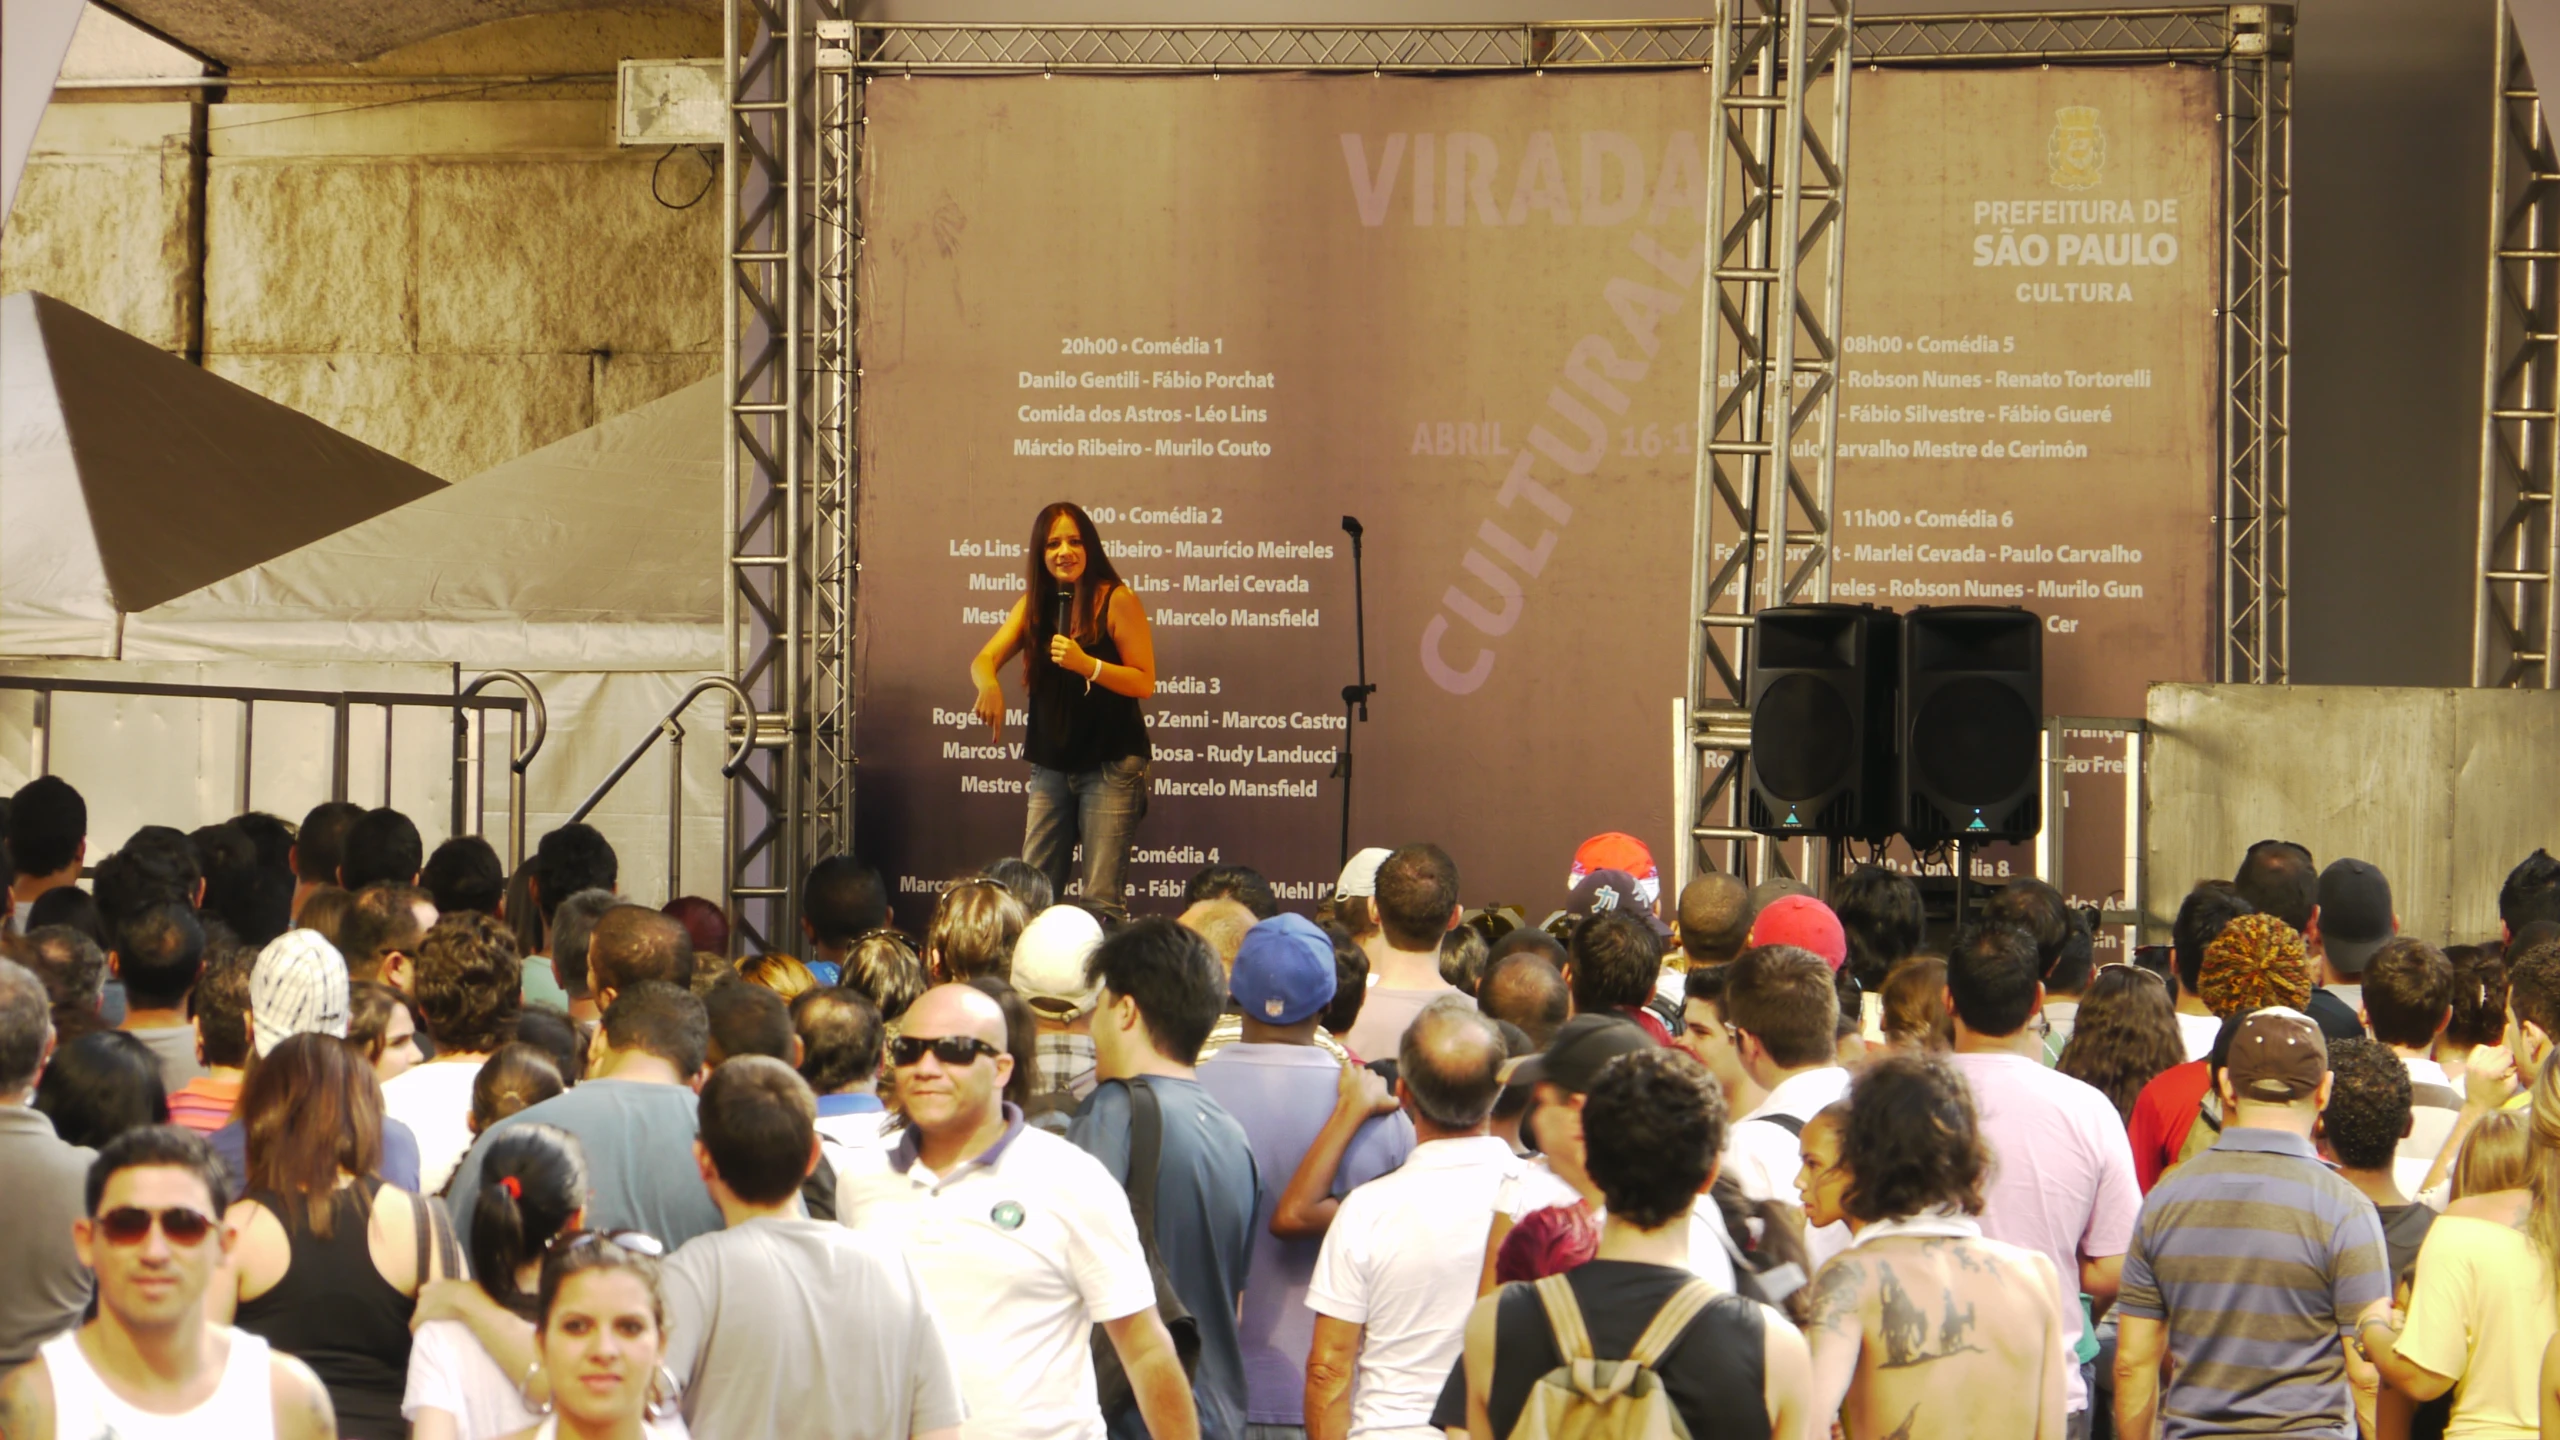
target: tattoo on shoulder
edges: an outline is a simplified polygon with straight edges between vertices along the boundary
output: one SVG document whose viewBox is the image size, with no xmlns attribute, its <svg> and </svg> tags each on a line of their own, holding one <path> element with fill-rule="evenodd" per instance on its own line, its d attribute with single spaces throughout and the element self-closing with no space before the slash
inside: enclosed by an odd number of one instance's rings
<svg viewBox="0 0 2560 1440">
<path fill-rule="evenodd" d="M 26 1399 L 22 1378 L 27 1371 L 23 1369 L 4 1383 L 0 1383 L 0 1435 L 16 1438 L 34 1434 L 38 1429 L 32 1405 Z"/>
<path fill-rule="evenodd" d="M 1880 1440 L 1910 1440 L 1914 1432 L 1914 1426 L 1918 1406 L 1916 1402 L 1899 1425 L 1883 1436 Z"/>
<path fill-rule="evenodd" d="M 1812 1306 L 1815 1325 L 1826 1328 L 1854 1328 L 1862 1294 L 1867 1282 L 1865 1262 L 1842 1257 L 1824 1267 L 1816 1278 Z"/>
</svg>

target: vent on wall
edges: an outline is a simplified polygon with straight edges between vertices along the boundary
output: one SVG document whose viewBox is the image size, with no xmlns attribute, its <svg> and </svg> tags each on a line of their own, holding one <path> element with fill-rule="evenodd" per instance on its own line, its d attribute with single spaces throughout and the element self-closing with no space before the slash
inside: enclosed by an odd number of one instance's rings
<svg viewBox="0 0 2560 1440">
<path fill-rule="evenodd" d="M 721 59 L 624 60 L 619 64 L 617 122 L 618 143 L 625 146 L 716 145 L 722 143 L 725 130 L 724 63 Z"/>
</svg>

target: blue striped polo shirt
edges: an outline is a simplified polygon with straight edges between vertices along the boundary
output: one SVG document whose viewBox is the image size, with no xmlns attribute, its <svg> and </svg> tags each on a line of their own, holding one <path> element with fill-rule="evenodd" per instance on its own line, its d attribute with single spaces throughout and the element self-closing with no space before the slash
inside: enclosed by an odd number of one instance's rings
<svg viewBox="0 0 2560 1440">
<path fill-rule="evenodd" d="M 2341 1341 L 2362 1310 L 2391 1294 L 2382 1233 L 2373 1203 L 2325 1167 L 2306 1138 L 2278 1130 L 2236 1127 L 2157 1186 L 2146 1199 L 2123 1268 L 2118 1307 L 2123 1314 L 2166 1320 L 2175 1370 L 2160 1399 L 2163 1440 L 2230 1435 L 2274 1435 L 2352 1440 L 2356 1433 Z"/>
</svg>

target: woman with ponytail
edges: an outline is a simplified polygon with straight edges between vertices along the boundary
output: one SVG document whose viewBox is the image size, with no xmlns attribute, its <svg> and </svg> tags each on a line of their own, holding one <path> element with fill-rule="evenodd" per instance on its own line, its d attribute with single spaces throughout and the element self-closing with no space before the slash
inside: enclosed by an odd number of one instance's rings
<svg viewBox="0 0 2560 1440">
<path fill-rule="evenodd" d="M 559 1128 L 541 1123 L 516 1123 L 496 1133 L 486 1144 L 467 1245 L 476 1286 L 499 1308 L 529 1323 L 538 1319 L 537 1286 L 546 1249 L 555 1238 L 580 1229 L 589 1190 L 586 1164 L 577 1138 Z M 527 1403 L 515 1375 L 493 1358 L 462 1320 L 434 1319 L 420 1326 L 413 1345 L 402 1412 L 413 1424 L 413 1440 L 487 1440 L 532 1426 L 541 1415 Z"/>
<path fill-rule="evenodd" d="M 2434 1223 L 2420 1249 L 2404 1330 L 2364 1332 L 2372 1359 L 2390 1386 L 2421 1403 L 2453 1390 L 2455 1398 L 2447 1434 L 2473 1440 L 2532 1440 L 2540 1431 L 2542 1356 L 2560 1329 L 2560 1296 L 2555 1296 L 2554 1275 L 2560 1275 L 2560 1063 L 2545 1063 L 2532 1086 L 2524 1186 L 2459 1197 Z"/>
</svg>

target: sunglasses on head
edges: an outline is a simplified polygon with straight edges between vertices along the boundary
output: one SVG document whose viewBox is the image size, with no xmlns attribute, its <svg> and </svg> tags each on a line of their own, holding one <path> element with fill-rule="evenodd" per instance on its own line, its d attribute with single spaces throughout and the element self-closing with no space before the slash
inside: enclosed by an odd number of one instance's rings
<svg viewBox="0 0 2560 1440">
<path fill-rule="evenodd" d="M 892 1064 L 903 1069 L 918 1064 L 929 1050 L 944 1066 L 957 1067 L 972 1065 L 982 1056 L 996 1056 L 1005 1053 L 983 1039 L 971 1036 L 952 1035 L 932 1038 L 901 1036 L 890 1042 L 889 1053 Z"/>
<path fill-rule="evenodd" d="M 590 1244 L 611 1243 L 630 1253 L 650 1258 L 663 1258 L 667 1252 L 665 1244 L 652 1234 L 634 1229 L 594 1230 L 590 1229 L 561 1233 L 546 1244 L 545 1249 L 565 1254 Z"/>
<path fill-rule="evenodd" d="M 127 1246 L 139 1244 L 146 1240 L 155 1224 L 173 1245 L 191 1247 L 201 1244 L 211 1232 L 216 1222 L 202 1212 L 189 1207 L 175 1207 L 159 1210 L 127 1206 L 110 1209 L 96 1218 L 97 1231 L 110 1243 Z"/>
</svg>

